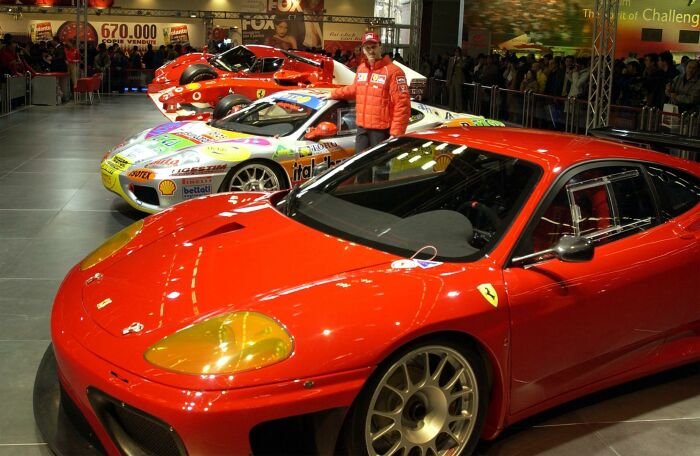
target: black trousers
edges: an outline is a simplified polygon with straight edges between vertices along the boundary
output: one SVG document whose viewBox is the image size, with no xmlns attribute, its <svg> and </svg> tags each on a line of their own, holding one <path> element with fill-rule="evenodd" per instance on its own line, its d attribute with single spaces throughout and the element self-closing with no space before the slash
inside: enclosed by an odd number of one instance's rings
<svg viewBox="0 0 700 456">
<path fill-rule="evenodd" d="M 376 145 L 390 137 L 390 129 L 384 129 L 380 130 L 374 129 L 367 129 L 358 126 L 356 134 L 356 154 Z"/>
</svg>

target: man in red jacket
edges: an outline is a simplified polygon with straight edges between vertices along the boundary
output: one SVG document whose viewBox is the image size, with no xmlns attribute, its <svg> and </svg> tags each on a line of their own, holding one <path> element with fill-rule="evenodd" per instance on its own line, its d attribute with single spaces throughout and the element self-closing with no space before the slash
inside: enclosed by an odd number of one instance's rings
<svg viewBox="0 0 700 456">
<path fill-rule="evenodd" d="M 382 59 L 381 54 L 380 40 L 378 34 L 374 32 L 368 32 L 363 35 L 362 47 L 364 59 L 357 69 L 356 76 L 353 84 L 333 90 L 329 97 L 333 99 L 356 99 L 356 123 L 358 127 L 356 137 L 356 151 L 360 152 L 379 143 L 387 138 L 404 134 L 408 124 L 411 108 L 408 85 L 404 72 L 386 56 Z"/>
</svg>

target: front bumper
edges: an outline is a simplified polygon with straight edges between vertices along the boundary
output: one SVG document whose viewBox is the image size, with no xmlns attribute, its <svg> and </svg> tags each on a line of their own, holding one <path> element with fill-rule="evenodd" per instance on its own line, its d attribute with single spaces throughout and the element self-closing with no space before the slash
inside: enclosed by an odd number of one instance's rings
<svg viewBox="0 0 700 456">
<path fill-rule="evenodd" d="M 108 190 L 120 196 L 131 206 L 138 210 L 153 214 L 161 211 L 175 204 L 197 197 L 217 193 L 226 174 L 214 174 L 177 177 L 164 176 L 145 182 L 130 179 L 127 175 L 128 169 L 124 171 L 115 170 L 103 162 L 101 171 L 103 186 Z"/>
</svg>

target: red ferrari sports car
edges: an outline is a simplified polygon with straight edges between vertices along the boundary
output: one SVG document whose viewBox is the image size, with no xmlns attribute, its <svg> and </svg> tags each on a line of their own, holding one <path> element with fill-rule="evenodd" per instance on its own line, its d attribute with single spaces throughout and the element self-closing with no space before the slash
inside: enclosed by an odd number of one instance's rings
<svg viewBox="0 0 700 456">
<path fill-rule="evenodd" d="M 585 137 L 504 128 L 452 127 L 394 138 L 286 192 L 220 194 L 183 203 L 127 227 L 70 270 L 56 297 L 51 320 L 52 344 L 41 363 L 35 388 L 35 416 L 52 449 L 69 454 L 103 451 L 109 454 L 294 454 L 445 455 L 470 454 L 479 439 L 494 439 L 507 425 L 573 398 L 650 373 L 700 359 L 700 165 L 630 146 Z"/>
</svg>

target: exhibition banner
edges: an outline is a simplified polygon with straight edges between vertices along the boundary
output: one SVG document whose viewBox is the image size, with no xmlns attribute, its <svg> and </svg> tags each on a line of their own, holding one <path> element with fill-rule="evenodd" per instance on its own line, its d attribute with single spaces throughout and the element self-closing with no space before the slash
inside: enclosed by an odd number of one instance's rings
<svg viewBox="0 0 700 456">
<path fill-rule="evenodd" d="M 175 24 L 127 22 L 97 22 L 89 21 L 88 26 L 88 41 L 94 44 L 103 42 L 109 45 L 116 43 L 125 48 L 136 46 L 143 48 L 150 44 L 156 47 L 162 44 L 186 44 L 191 42 L 191 32 L 192 24 Z M 74 39 L 78 36 L 78 28 L 75 21 L 29 21 L 31 37 L 33 41 L 50 40 L 54 31 L 63 42 Z M 84 33 L 81 27 L 79 40 L 83 40 Z"/>
<path fill-rule="evenodd" d="M 529 0 L 473 0 L 465 4 L 464 21 L 465 29 L 489 30 L 493 45 L 508 48 L 508 43 L 521 42 L 520 37 L 525 36 L 528 43 L 546 48 L 568 48 L 584 50 L 591 48 L 594 10 L 594 0 L 543 0 L 534 4 Z M 620 0 L 616 53 L 619 58 L 633 53 L 640 54 L 669 50 L 677 52 L 700 52 L 700 3 L 687 0 Z"/>
<path fill-rule="evenodd" d="M 343 54 L 347 51 L 352 51 L 361 44 L 363 32 L 361 29 L 357 31 L 346 32 L 332 31 L 324 35 L 324 49 L 332 54 L 334 54 L 337 49 L 340 49 Z"/>
<path fill-rule="evenodd" d="M 50 21 L 45 21 L 32 24 L 30 24 L 30 37 L 32 42 L 47 41 L 51 40 L 53 36 L 53 31 L 52 26 Z"/>
<path fill-rule="evenodd" d="M 265 44 L 285 49 L 296 49 L 323 48 L 323 22 L 305 20 L 306 15 L 316 16 L 323 13 L 324 0 L 267 0 L 267 14 L 259 14 L 242 18 L 242 36 L 244 44 Z"/>
</svg>

